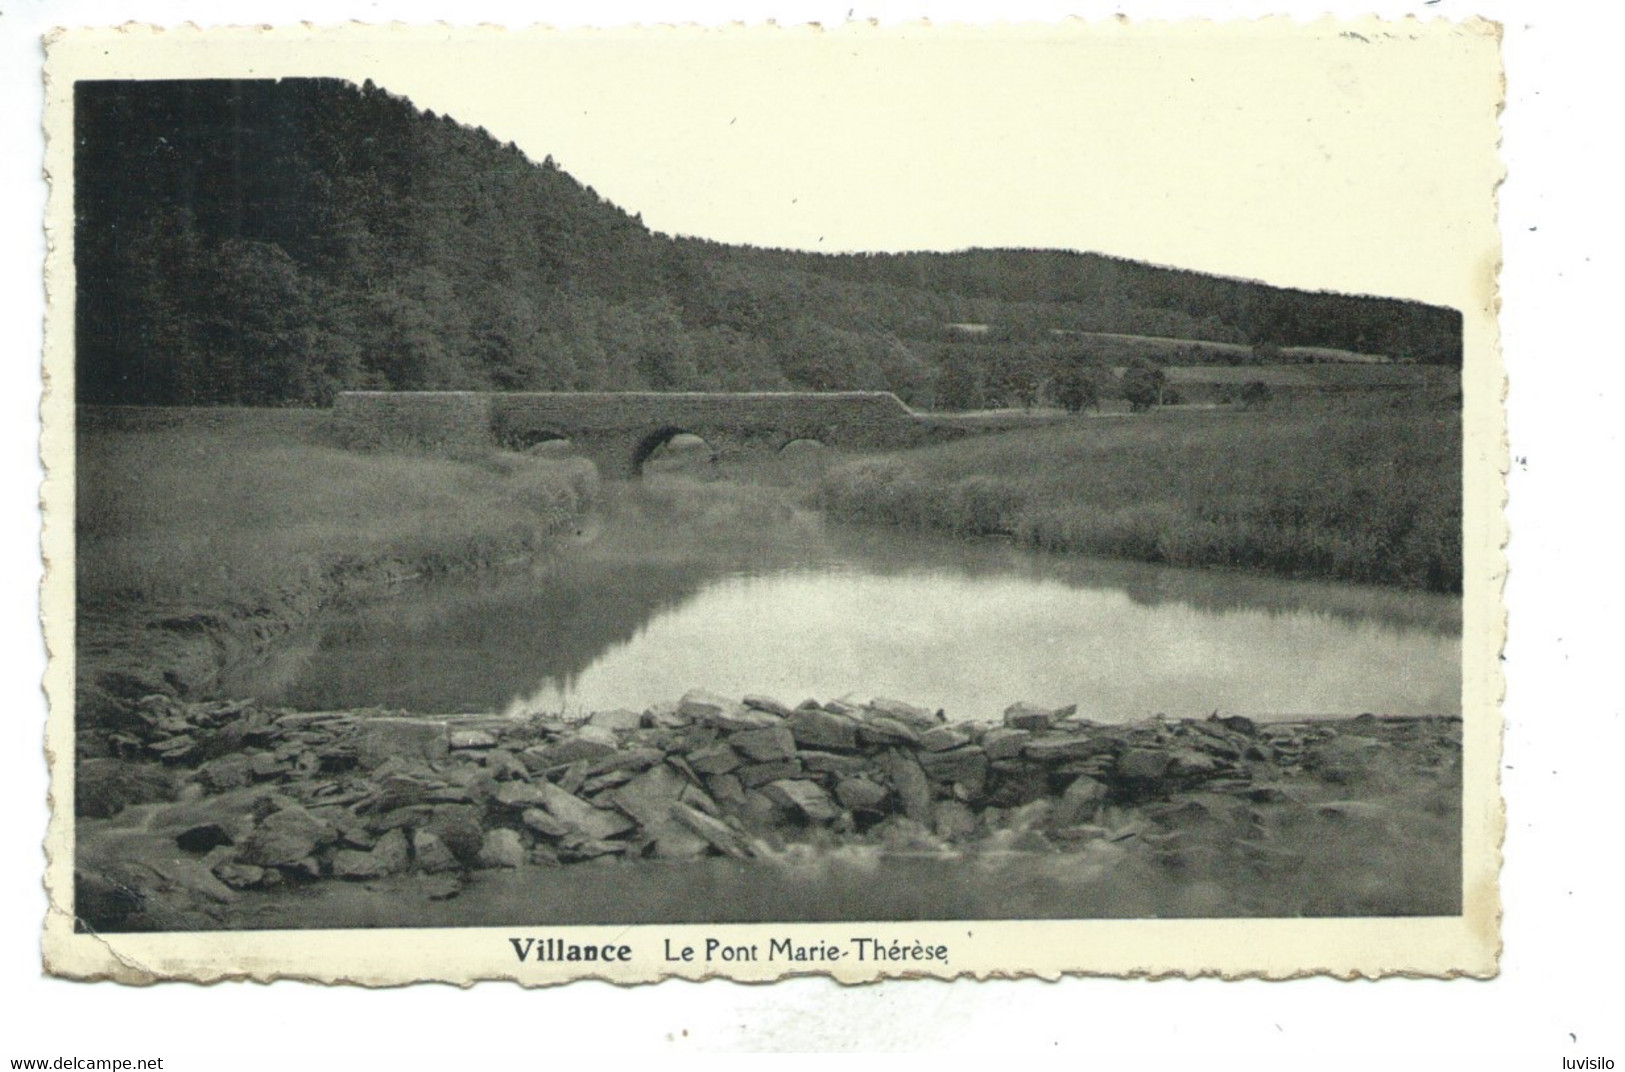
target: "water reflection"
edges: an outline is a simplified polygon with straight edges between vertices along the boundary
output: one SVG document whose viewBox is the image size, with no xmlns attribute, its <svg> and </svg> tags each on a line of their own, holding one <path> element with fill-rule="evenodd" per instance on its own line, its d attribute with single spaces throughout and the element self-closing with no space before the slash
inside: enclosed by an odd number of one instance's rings
<svg viewBox="0 0 1625 1072">
<path fill-rule="evenodd" d="M 1005 544 L 924 538 L 915 533 L 833 526 L 775 496 L 714 489 L 707 496 L 655 488 L 620 503 L 613 520 L 536 569 L 433 581 L 333 614 L 303 651 L 264 671 L 252 689 L 267 699 L 307 709 L 384 705 L 423 711 L 636 709 L 698 686 L 733 695 L 759 691 L 785 699 L 891 696 L 946 709 L 951 717 L 992 718 L 1011 700 L 1079 704 L 1082 713 L 1104 720 L 1223 710 L 1256 714 L 1453 713 L 1460 705 L 1460 601 L 1451 597 L 1038 554 Z"/>
</svg>

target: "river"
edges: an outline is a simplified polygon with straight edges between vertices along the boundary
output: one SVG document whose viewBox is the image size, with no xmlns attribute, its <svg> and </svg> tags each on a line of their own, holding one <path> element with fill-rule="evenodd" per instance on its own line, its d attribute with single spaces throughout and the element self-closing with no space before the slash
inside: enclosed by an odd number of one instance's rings
<svg viewBox="0 0 1625 1072">
<path fill-rule="evenodd" d="M 262 699 L 308 710 L 381 706 L 422 712 L 638 710 L 698 686 L 728 695 L 765 694 L 783 700 L 892 697 L 943 710 L 953 719 L 995 719 L 1012 700 L 1079 705 L 1080 714 L 1102 721 L 1226 712 L 1266 718 L 1312 715 L 1457 713 L 1461 694 L 1460 600 L 1456 597 L 1045 554 L 994 540 L 968 541 L 831 523 L 774 489 L 654 483 L 624 490 L 606 517 L 584 526 L 556 553 L 529 566 L 416 582 L 337 607 L 240 685 Z"/>
</svg>

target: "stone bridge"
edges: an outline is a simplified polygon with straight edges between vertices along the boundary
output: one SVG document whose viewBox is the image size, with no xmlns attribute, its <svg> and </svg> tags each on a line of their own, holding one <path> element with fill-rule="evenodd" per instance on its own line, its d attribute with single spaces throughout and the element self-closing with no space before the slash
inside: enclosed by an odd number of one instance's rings
<svg viewBox="0 0 1625 1072">
<path fill-rule="evenodd" d="M 679 434 L 692 434 L 706 441 L 715 460 L 776 453 L 793 440 L 812 440 L 833 448 L 902 448 L 959 438 L 979 430 L 942 418 L 918 414 L 889 392 L 764 392 L 752 393 L 560 392 L 556 393 L 426 392 L 344 392 L 336 400 L 334 418 L 340 440 L 353 447 L 500 447 L 520 451 L 550 440 L 568 440 L 577 452 L 593 460 L 605 478 L 637 476 L 650 454 Z"/>
</svg>

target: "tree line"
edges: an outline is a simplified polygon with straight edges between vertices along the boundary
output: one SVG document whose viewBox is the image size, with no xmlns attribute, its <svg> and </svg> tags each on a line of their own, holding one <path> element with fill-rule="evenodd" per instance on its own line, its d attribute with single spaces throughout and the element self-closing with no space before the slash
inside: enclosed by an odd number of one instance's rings
<svg viewBox="0 0 1625 1072">
<path fill-rule="evenodd" d="M 1454 311 L 1394 300 L 1292 291 L 1088 254 L 1027 250 L 828 255 L 754 248 L 658 234 L 559 167 L 376 87 L 328 79 L 79 82 L 75 86 L 76 342 L 79 399 L 88 403 L 320 405 L 344 389 L 615 390 L 889 389 L 918 405 L 951 405 L 975 382 L 983 398 L 1022 393 L 997 379 L 1029 364 L 1008 347 L 968 347 L 944 334 L 949 323 L 991 324 L 1043 367 L 1042 382 L 1063 393 L 1105 363 L 1085 348 L 1045 342 L 1061 331 L 1123 332 L 1248 344 L 1337 346 L 1441 363 L 1460 361 L 1460 316 Z"/>
</svg>

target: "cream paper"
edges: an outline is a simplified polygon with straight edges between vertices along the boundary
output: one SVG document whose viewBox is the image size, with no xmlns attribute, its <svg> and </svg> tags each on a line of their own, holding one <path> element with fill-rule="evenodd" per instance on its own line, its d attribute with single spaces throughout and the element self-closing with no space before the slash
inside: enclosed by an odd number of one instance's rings
<svg viewBox="0 0 1625 1072">
<path fill-rule="evenodd" d="M 44 414 L 47 679 L 53 796 L 44 956 L 53 974 L 127 981 L 288 977 L 373 984 L 501 978 L 542 985 L 587 976 L 622 982 L 721 975 L 747 981 L 820 971 L 849 983 L 896 975 L 1053 977 L 1064 974 L 1269 976 L 1494 975 L 1498 953 L 1499 790 L 1504 439 L 1503 379 L 1496 334 L 1499 30 L 1490 23 L 1335 21 L 1138 24 L 1121 21 L 1012 26 L 638 28 L 600 31 L 384 26 L 68 30 L 48 41 L 49 307 Z M 73 930 L 74 609 L 73 82 L 83 79 L 232 78 L 324 75 L 375 84 L 561 164 L 658 231 L 812 249 L 1076 248 L 1291 286 L 1410 298 L 1457 308 L 1465 315 L 1463 914 L 1446 918 L 1087 920 L 544 928 L 93 934 Z M 681 949 L 852 946 L 857 938 L 905 948 L 947 946 L 947 959 L 787 964 L 784 960 L 681 960 Z M 628 949 L 614 964 L 516 962 L 512 939 L 538 938 Z"/>
</svg>

